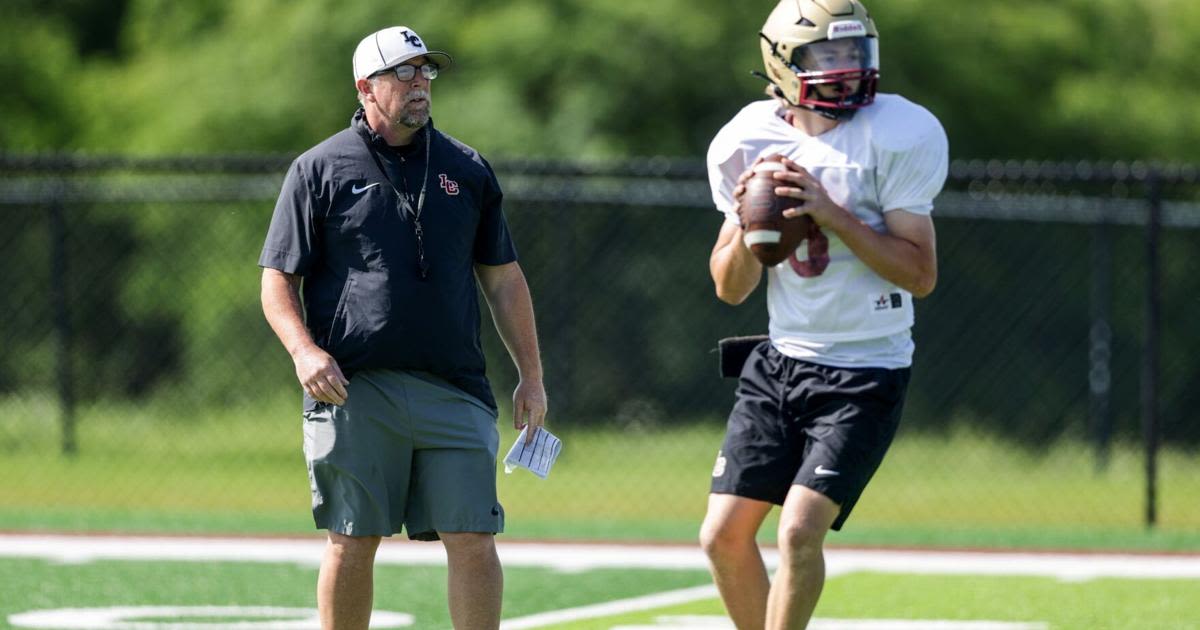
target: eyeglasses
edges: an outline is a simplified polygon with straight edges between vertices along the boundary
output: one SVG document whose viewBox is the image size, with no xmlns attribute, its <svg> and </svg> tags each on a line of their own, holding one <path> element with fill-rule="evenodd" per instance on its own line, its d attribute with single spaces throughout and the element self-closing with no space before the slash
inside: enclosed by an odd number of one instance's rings
<svg viewBox="0 0 1200 630">
<path fill-rule="evenodd" d="M 414 78 L 419 67 L 423 77 L 428 80 L 432 80 L 437 78 L 439 70 L 439 66 L 432 63 L 427 63 L 419 66 L 404 64 L 382 71 L 377 74 L 383 74 L 389 70 L 393 72 L 399 81 L 408 81 Z"/>
</svg>

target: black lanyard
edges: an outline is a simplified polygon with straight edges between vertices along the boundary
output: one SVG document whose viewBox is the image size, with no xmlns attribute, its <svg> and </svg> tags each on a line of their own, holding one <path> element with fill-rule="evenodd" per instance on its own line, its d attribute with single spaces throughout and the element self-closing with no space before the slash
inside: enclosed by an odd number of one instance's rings
<svg viewBox="0 0 1200 630">
<path fill-rule="evenodd" d="M 397 189 L 394 183 L 383 166 L 376 152 L 367 138 L 362 138 L 379 172 L 395 193 L 400 205 L 400 212 L 402 220 L 406 220 L 407 216 L 411 214 L 413 221 L 413 228 L 416 240 L 418 259 L 418 268 L 421 280 L 428 279 L 430 267 L 425 257 L 423 241 L 423 228 L 420 222 L 420 216 L 423 208 L 428 180 L 432 127 L 425 130 L 426 137 L 425 150 L 425 165 L 422 183 L 415 210 L 411 204 L 407 194 L 407 186 L 401 173 L 401 187 L 405 189 L 404 193 Z"/>
</svg>

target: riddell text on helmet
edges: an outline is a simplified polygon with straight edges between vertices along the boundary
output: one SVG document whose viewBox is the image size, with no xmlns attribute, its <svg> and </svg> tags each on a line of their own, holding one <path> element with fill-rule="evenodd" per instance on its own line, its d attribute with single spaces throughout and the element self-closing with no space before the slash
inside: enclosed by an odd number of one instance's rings
<svg viewBox="0 0 1200 630">
<path fill-rule="evenodd" d="M 867 30 L 865 25 L 860 22 L 855 20 L 849 21 L 840 21 L 831 23 L 829 27 L 827 37 L 833 39 L 862 36 L 867 36 Z"/>
</svg>

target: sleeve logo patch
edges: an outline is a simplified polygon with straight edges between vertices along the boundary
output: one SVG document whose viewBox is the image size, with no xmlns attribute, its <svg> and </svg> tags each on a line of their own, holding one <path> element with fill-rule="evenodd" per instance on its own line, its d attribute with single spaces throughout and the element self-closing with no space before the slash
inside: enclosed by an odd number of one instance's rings
<svg viewBox="0 0 1200 630">
<path fill-rule="evenodd" d="M 893 292 L 889 294 L 881 294 L 872 298 L 872 309 L 875 313 L 894 309 L 900 309 L 903 305 L 903 301 L 900 293 Z"/>
<path fill-rule="evenodd" d="M 727 460 L 719 450 L 718 453 L 711 476 L 715 478 L 723 476 L 725 472 L 727 464 Z"/>
</svg>

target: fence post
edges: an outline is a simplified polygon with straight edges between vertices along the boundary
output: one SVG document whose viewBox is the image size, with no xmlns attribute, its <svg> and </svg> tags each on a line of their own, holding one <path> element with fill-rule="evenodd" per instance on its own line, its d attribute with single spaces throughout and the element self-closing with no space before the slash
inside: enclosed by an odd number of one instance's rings
<svg viewBox="0 0 1200 630">
<path fill-rule="evenodd" d="M 1091 229 L 1091 267 L 1089 351 L 1089 414 L 1095 453 L 1095 471 L 1099 473 L 1107 469 L 1110 457 L 1113 426 L 1111 403 L 1111 378 L 1112 340 L 1111 311 L 1113 275 L 1112 262 L 1112 233 L 1106 217 L 1102 217 Z"/>
<path fill-rule="evenodd" d="M 56 375 L 59 404 L 59 417 L 61 433 L 61 453 L 66 456 L 74 456 L 77 452 L 75 405 L 75 397 L 72 366 L 73 338 L 69 305 L 67 232 L 64 214 L 62 187 L 66 183 L 60 181 L 48 206 L 50 235 L 50 294 L 56 342 Z"/>
<path fill-rule="evenodd" d="M 1147 176 L 1148 213 L 1145 238 L 1147 277 L 1143 349 L 1141 405 L 1145 464 L 1145 522 L 1147 528 L 1154 528 L 1157 521 L 1157 457 L 1159 438 L 1159 373 L 1160 312 L 1161 300 L 1160 288 L 1161 272 L 1160 243 L 1162 204 L 1162 193 L 1161 182 L 1157 170 L 1151 169 Z"/>
</svg>

